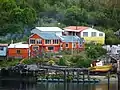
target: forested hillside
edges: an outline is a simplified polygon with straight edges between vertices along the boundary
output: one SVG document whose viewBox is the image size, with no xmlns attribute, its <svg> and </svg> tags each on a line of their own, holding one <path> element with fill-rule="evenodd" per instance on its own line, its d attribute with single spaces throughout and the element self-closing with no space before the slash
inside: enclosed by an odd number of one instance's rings
<svg viewBox="0 0 120 90">
<path fill-rule="evenodd" d="M 92 25 L 97 29 L 105 32 L 106 34 L 106 44 L 115 44 L 120 43 L 120 40 L 114 34 L 115 31 L 119 30 L 120 26 L 120 9 L 117 4 L 119 4 L 120 3 L 116 0 L 115 1 L 113 0 L 0 0 L 0 35 L 5 35 L 8 33 L 24 33 L 25 28 L 26 29 L 28 30 L 35 27 L 36 26 L 58 26 L 62 28 L 63 27 L 70 25 L 77 25 L 82 26 L 80 25 L 88 26 L 92 26 Z"/>
</svg>

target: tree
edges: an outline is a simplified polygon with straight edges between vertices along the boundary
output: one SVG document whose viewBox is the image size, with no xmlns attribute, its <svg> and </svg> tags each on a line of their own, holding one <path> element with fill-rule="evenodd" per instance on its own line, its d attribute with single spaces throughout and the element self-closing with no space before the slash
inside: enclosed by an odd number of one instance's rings
<svg viewBox="0 0 120 90">
<path fill-rule="evenodd" d="M 9 12 L 13 9 L 17 7 L 15 0 L 0 0 L 0 11 Z"/>
<path fill-rule="evenodd" d="M 95 59 L 99 58 L 101 56 L 106 54 L 108 52 L 104 49 L 103 49 L 101 45 L 97 45 L 91 44 L 89 45 L 87 45 L 86 52 L 87 56 L 89 57 L 87 58 Z"/>
<path fill-rule="evenodd" d="M 72 7 L 67 9 L 65 14 L 65 18 L 64 23 L 67 25 L 78 25 L 80 23 L 85 23 L 85 22 L 87 19 L 87 13 L 85 9 L 76 7 L 77 6 L 72 6 Z"/>
<path fill-rule="evenodd" d="M 6 35 L 4 34 L 8 33 L 23 32 L 25 27 L 27 26 L 31 26 L 35 23 L 36 19 L 36 14 L 35 10 L 31 7 L 28 7 L 28 6 L 27 2 L 26 2 L 22 0 L 23 1 L 9 0 L 0 0 L 0 12 L 1 10 L 0 16 L 1 20 L 0 18 L 0 29 L 1 35 Z M 20 6 L 20 4 L 24 5 L 25 6 Z"/>
<path fill-rule="evenodd" d="M 110 30 L 105 30 L 106 38 L 105 42 L 107 43 L 105 44 L 111 45 L 115 44 L 119 44 L 120 42 L 119 38 L 116 36 L 114 34 L 113 30 L 109 29 Z"/>
<path fill-rule="evenodd" d="M 24 18 L 23 13 L 23 9 L 18 8 L 14 8 L 10 14 L 10 17 L 9 17 L 11 21 L 11 22 L 15 23 L 19 23 L 19 22 L 23 23 L 23 19 L 24 21 L 23 16 Z"/>
<path fill-rule="evenodd" d="M 24 19 L 23 23 L 29 25 L 34 24 L 34 23 L 36 20 L 36 13 L 34 9 L 30 8 L 25 8 L 23 11 L 23 21 Z"/>
</svg>

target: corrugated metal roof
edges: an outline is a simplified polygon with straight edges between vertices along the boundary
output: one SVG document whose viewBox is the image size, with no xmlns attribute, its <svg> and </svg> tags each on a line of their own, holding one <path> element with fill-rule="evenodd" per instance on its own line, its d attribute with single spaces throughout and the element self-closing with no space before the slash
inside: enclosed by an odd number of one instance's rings
<svg viewBox="0 0 120 90">
<path fill-rule="evenodd" d="M 57 32 L 57 31 L 63 32 L 64 30 L 61 29 L 61 28 L 58 27 L 36 27 L 35 29 L 41 30 L 40 31 L 56 31 Z M 34 29 L 33 30 L 34 30 Z"/>
<path fill-rule="evenodd" d="M 77 36 L 62 36 L 60 37 L 63 42 L 77 42 L 81 40 L 84 40 Z"/>
<path fill-rule="evenodd" d="M 15 43 L 16 44 L 11 44 L 7 47 L 10 48 L 29 48 L 29 44 L 27 44 Z"/>
<path fill-rule="evenodd" d="M 42 33 L 37 33 L 41 38 L 46 39 L 59 39 L 59 37 L 54 33 L 46 33 L 48 32 L 44 33 L 46 32 L 40 32 Z"/>
</svg>

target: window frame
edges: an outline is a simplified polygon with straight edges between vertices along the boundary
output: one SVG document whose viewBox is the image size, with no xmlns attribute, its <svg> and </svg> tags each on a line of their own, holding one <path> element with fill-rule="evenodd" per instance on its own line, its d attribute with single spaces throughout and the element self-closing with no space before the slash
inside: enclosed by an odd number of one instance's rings
<svg viewBox="0 0 120 90">
<path fill-rule="evenodd" d="M 36 44 L 42 44 L 42 39 L 36 39 Z M 41 43 L 38 43 L 39 42 Z"/>
<path fill-rule="evenodd" d="M 29 43 L 32 44 L 36 44 L 36 40 L 32 38 L 30 38 Z M 34 43 L 31 43 L 31 40 L 34 40 Z"/>
<path fill-rule="evenodd" d="M 17 49 L 16 52 L 17 54 L 21 54 L 21 50 L 19 49 Z"/>
<path fill-rule="evenodd" d="M 72 48 L 76 48 L 76 43 L 72 43 Z M 74 47 L 74 45 L 75 45 L 75 46 Z"/>
<path fill-rule="evenodd" d="M 52 41 L 50 40 L 45 40 L 45 44 L 51 44 Z"/>
<path fill-rule="evenodd" d="M 32 50 L 35 51 L 40 50 L 39 49 L 39 47 L 39 46 L 32 46 Z M 37 50 L 36 50 L 33 48 L 36 47 L 38 48 Z"/>
<path fill-rule="evenodd" d="M 0 46 L 0 51 L 4 51 L 4 46 Z"/>
<path fill-rule="evenodd" d="M 97 36 L 97 32 L 91 32 L 91 37 L 96 37 Z"/>
<path fill-rule="evenodd" d="M 69 43 L 66 43 L 65 46 L 66 48 L 69 48 Z M 66 46 L 67 44 L 67 47 Z"/>
<path fill-rule="evenodd" d="M 59 44 L 59 40 L 58 39 L 54 39 L 53 42 L 53 44 Z"/>
<path fill-rule="evenodd" d="M 48 51 L 53 51 L 54 49 L 54 48 L 54 46 L 49 46 L 47 48 Z M 53 49 L 49 49 L 51 47 L 53 48 Z"/>
<path fill-rule="evenodd" d="M 104 37 L 103 36 L 103 33 L 100 33 L 99 34 L 100 37 Z M 100 35 L 101 34 L 102 34 L 102 36 Z"/>
<path fill-rule="evenodd" d="M 88 36 L 88 32 L 84 32 L 83 33 L 83 37 L 88 37 Z M 87 35 L 84 35 L 84 33 L 86 33 Z"/>
</svg>

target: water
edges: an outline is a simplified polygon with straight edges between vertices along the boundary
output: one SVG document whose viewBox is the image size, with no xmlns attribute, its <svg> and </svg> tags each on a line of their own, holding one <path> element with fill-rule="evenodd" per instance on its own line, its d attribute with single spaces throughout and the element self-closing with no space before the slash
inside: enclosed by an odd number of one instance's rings
<svg viewBox="0 0 120 90">
<path fill-rule="evenodd" d="M 37 83 L 28 83 L 22 82 L 8 81 L 10 82 L 6 81 L 8 82 L 0 82 L 0 90 L 108 90 L 108 87 L 107 83 L 99 84 L 93 85 L 95 84 L 83 84 L 69 83 L 63 84 L 65 83 L 39 83 L 41 82 Z M 115 84 L 112 84 L 110 85 L 110 89 L 109 90 L 117 90 L 117 84 L 113 83 Z"/>
</svg>

